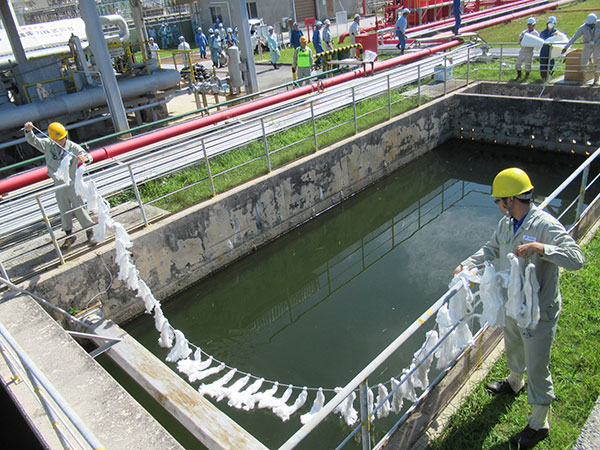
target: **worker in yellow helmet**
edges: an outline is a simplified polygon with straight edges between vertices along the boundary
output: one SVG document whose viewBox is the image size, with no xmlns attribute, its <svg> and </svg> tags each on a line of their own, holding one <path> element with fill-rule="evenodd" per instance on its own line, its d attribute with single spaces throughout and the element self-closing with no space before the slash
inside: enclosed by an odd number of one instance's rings
<svg viewBox="0 0 600 450">
<path fill-rule="evenodd" d="M 305 78 L 310 76 L 311 68 L 313 66 L 314 62 L 312 50 L 307 46 L 307 40 L 305 36 L 300 36 L 300 47 L 296 48 L 293 56 L 292 67 L 292 72 L 296 74 L 296 79 L 300 79 Z M 307 83 L 305 80 L 303 84 Z"/>
<path fill-rule="evenodd" d="M 95 224 L 86 211 L 82 200 L 76 193 L 74 187 L 75 173 L 79 163 L 90 163 L 94 159 L 81 146 L 67 139 L 68 132 L 61 123 L 54 122 L 49 125 L 47 130 L 48 138 L 39 138 L 33 132 L 34 124 L 28 121 L 24 126 L 26 139 L 29 144 L 44 154 L 49 177 L 52 178 L 56 187 L 55 193 L 61 219 L 62 229 L 67 237 L 61 246 L 62 250 L 68 250 L 77 238 L 72 232 L 72 214 L 76 216 L 82 228 L 87 228 L 87 238 L 90 245 L 98 244 L 93 237 L 93 231 L 90 227 Z M 63 180 L 57 178 L 56 173 L 63 158 L 68 153 L 73 155 L 69 165 L 69 175 L 71 182 L 68 186 Z"/>
<path fill-rule="evenodd" d="M 500 172 L 494 179 L 491 194 L 504 216 L 499 222 L 490 240 L 474 254 L 465 260 L 455 269 L 454 274 L 479 267 L 486 261 L 503 260 L 510 252 L 518 256 L 523 276 L 529 261 L 535 265 L 535 274 L 539 283 L 539 299 L 540 319 L 535 329 L 521 328 L 515 319 L 506 316 L 504 330 L 505 352 L 510 373 L 505 380 L 488 384 L 486 388 L 495 394 L 516 395 L 525 389 L 525 371 L 528 377 L 527 400 L 533 407 L 527 426 L 509 440 L 512 446 L 518 448 L 531 448 L 547 436 L 549 427 L 548 415 L 551 402 L 555 398 L 552 379 L 549 369 L 550 353 L 561 308 L 561 297 L 559 287 L 559 266 L 569 270 L 577 270 L 584 265 L 584 257 L 579 247 L 560 222 L 548 213 L 535 206 L 532 201 L 533 186 L 527 174 L 519 168 L 509 168 Z"/>
</svg>

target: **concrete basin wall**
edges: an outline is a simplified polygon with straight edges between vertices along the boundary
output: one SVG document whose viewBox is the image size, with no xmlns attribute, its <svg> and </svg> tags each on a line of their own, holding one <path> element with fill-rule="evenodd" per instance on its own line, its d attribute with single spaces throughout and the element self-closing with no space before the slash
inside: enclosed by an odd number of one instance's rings
<svg viewBox="0 0 600 450">
<path fill-rule="evenodd" d="M 593 152 L 600 143 L 600 128 L 590 125 L 590 119 L 600 114 L 600 103 L 578 100 L 553 100 L 538 98 L 539 84 L 534 97 L 517 96 L 514 85 L 503 85 L 509 95 L 485 94 L 489 91 L 501 93 L 501 86 L 480 83 L 439 99 L 281 168 L 211 199 L 172 215 L 134 234 L 133 260 L 158 299 L 163 300 L 299 225 L 451 138 L 458 138 L 519 146 L 535 150 Z M 98 293 L 108 319 L 122 323 L 142 313 L 143 305 L 123 283 L 113 278 L 117 272 L 111 244 L 30 280 L 23 286 L 69 310 L 70 306 L 83 310 Z M 569 91 L 572 98 L 583 95 Z"/>
<path fill-rule="evenodd" d="M 424 106 L 288 165 L 200 204 L 175 214 L 133 235 L 133 261 L 157 298 L 163 300 L 288 231 L 362 189 L 415 158 L 436 147 L 453 136 L 451 121 L 452 99 L 448 97 Z M 143 304 L 126 285 L 116 279 L 117 270 L 111 245 L 106 245 L 63 266 L 25 282 L 26 288 L 68 310 L 72 307 L 84 310 L 92 297 L 99 293 L 107 318 L 122 323 L 142 313 Z"/>
</svg>

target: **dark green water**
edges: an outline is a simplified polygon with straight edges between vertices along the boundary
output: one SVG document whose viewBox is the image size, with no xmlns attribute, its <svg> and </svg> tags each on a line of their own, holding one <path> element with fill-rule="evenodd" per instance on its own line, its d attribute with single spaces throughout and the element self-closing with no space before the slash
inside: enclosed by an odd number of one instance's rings
<svg viewBox="0 0 600 450">
<path fill-rule="evenodd" d="M 446 290 L 453 268 L 488 239 L 501 214 L 489 196 L 492 178 L 502 168 L 519 166 L 528 172 L 536 189 L 537 198 L 545 197 L 583 161 L 575 155 L 552 154 L 452 141 L 422 157 L 373 186 L 233 265 L 165 302 L 163 309 L 171 324 L 182 331 L 190 341 L 228 365 L 267 379 L 302 386 L 331 388 L 344 385 L 391 342 Z M 286 424 L 265 409 L 246 412 L 230 409 L 223 400 L 216 405 L 270 448 L 278 447 L 301 426 L 298 412 Z M 337 416 L 332 416 L 306 440 L 302 448 L 334 448 L 350 431 Z M 370 385 L 386 382 L 409 364 L 413 353 L 423 342 L 423 333 L 419 333 L 398 355 L 390 359 L 369 381 Z M 150 316 L 144 316 L 126 326 L 127 331 L 163 360 L 168 353 L 157 345 L 158 336 Z M 153 412 L 188 449 L 202 447 L 156 408 Z M 579 187 L 574 187 L 551 205 L 550 212 L 559 211 L 574 198 Z M 375 422 L 380 436 L 396 421 L 397 417 Z M 139 390 L 124 376 L 116 375 L 136 397 Z M 301 413 L 308 411 L 315 397 L 311 394 Z M 141 402 L 154 408 L 151 401 L 142 397 Z M 359 447 L 354 441 L 348 448 Z"/>
</svg>

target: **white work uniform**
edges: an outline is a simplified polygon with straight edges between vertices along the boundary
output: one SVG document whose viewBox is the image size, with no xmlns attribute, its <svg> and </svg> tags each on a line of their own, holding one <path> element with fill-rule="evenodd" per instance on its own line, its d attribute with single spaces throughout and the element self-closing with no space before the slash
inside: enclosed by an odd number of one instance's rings
<svg viewBox="0 0 600 450">
<path fill-rule="evenodd" d="M 356 35 L 360 34 L 360 24 L 355 21 L 353 21 L 349 28 L 349 33 L 351 45 L 356 43 L 356 38 L 355 40 Z M 352 49 L 351 53 L 352 57 L 356 55 L 356 49 Z"/>
<path fill-rule="evenodd" d="M 518 56 L 515 68 L 517 71 L 521 71 L 523 63 L 525 67 L 525 71 L 529 73 L 531 71 L 532 65 L 533 53 L 534 47 L 525 47 L 521 46 Z M 535 29 L 531 32 L 527 29 L 522 31 L 520 35 L 518 40 L 519 45 L 527 32 L 535 36 L 539 37 L 539 32 Z"/>
<path fill-rule="evenodd" d="M 590 56 L 593 56 L 595 72 L 596 76 L 600 73 L 600 21 L 597 21 L 593 28 L 585 24 L 581 25 L 564 48 L 567 49 L 580 37 L 582 36 L 584 45 L 581 58 L 581 66 L 586 70 L 590 60 Z"/>
<path fill-rule="evenodd" d="M 535 274 L 540 286 L 539 296 L 540 320 L 535 330 L 520 328 L 514 319 L 507 317 L 504 332 L 505 347 L 508 367 L 516 374 L 522 374 L 527 370 L 528 380 L 528 403 L 535 405 L 549 405 L 555 397 L 552 379 L 549 369 L 550 353 L 561 308 L 561 296 L 559 286 L 559 266 L 569 270 L 577 270 L 584 265 L 584 257 L 579 247 L 560 222 L 549 214 L 533 205 L 515 234 L 511 217 L 502 217 L 492 237 L 477 253 L 462 262 L 463 270 L 468 270 L 476 266 L 480 266 L 486 261 L 498 260 L 493 264 L 499 264 L 501 270 L 503 264 L 508 264 L 506 257 L 508 253 L 514 253 L 519 245 L 538 241 L 544 245 L 544 257 L 537 254 L 527 259 L 519 258 L 520 265 L 523 275 L 528 262 L 535 264 Z"/>
<path fill-rule="evenodd" d="M 181 41 L 179 45 L 178 46 L 178 50 L 181 51 L 186 51 L 190 50 L 190 44 L 185 41 Z M 182 58 L 184 65 L 190 66 L 188 65 L 190 64 L 189 57 L 189 52 L 188 54 L 187 52 L 182 54 Z"/>
<path fill-rule="evenodd" d="M 76 156 L 81 155 L 85 156 L 89 158 L 88 163 L 92 163 L 92 156 L 85 152 L 82 147 L 68 140 L 65 143 L 64 149 L 74 155 L 71 159 L 69 167 L 69 176 L 71 180 L 71 185 L 65 185 L 63 181 L 56 178 L 56 173 L 65 154 L 64 150 L 55 142 L 48 138 L 39 138 L 32 132 L 25 131 L 25 136 L 28 143 L 44 154 L 46 162 L 48 176 L 53 179 L 55 186 L 58 187 L 55 192 L 57 204 L 60 213 L 62 228 L 64 232 L 72 230 L 72 215 L 74 214 L 78 220 L 83 229 L 94 225 L 94 223 L 83 207 L 84 205 L 81 199 L 76 193 L 74 187 L 75 174 L 78 164 L 78 160 Z"/>
</svg>

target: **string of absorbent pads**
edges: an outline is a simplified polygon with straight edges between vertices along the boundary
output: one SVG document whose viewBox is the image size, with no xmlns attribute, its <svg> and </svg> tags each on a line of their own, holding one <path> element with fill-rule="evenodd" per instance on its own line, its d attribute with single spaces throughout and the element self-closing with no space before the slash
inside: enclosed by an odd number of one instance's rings
<svg viewBox="0 0 600 450">
<path fill-rule="evenodd" d="M 200 383 L 197 391 L 218 401 L 225 401 L 231 407 L 247 411 L 257 408 L 269 410 L 285 422 L 293 415 L 304 410 L 300 417 L 301 423 L 305 423 L 321 410 L 326 401 L 326 395 L 334 395 L 343 388 L 306 387 L 272 381 L 231 367 L 189 342 L 182 331 L 172 327 L 162 310 L 161 304 L 141 277 L 131 258 L 130 250 L 133 244 L 124 226 L 110 217 L 110 204 L 98 193 L 94 180 L 84 181 L 83 176 L 86 169 L 84 163 L 76 170 L 75 190 L 99 220 L 94 229 L 94 237 L 101 243 L 110 228 L 115 234 L 115 260 L 119 268 L 118 276 L 145 304 L 145 313 L 153 315 L 155 328 L 159 334 L 159 346 L 170 349 L 165 360 L 176 364 L 178 371 L 187 377 L 190 383 Z M 426 390 L 429 386 L 428 373 L 436 357 L 438 369 L 445 369 L 460 353 L 473 342 L 473 336 L 468 324 L 475 317 L 479 317 L 480 324 L 501 325 L 504 315 L 516 316 L 528 321 L 530 327 L 536 324 L 535 317 L 539 318 L 539 305 L 535 314 L 537 291 L 534 269 L 527 270 L 525 280 L 521 280 L 518 268 L 507 272 L 496 272 L 492 264 L 486 264 L 482 275 L 464 272 L 456 276 L 449 286 L 457 289 L 457 294 L 439 309 L 436 318 L 437 328 L 427 332 L 424 343 L 414 354 L 410 366 L 388 381 L 370 387 L 367 397 L 371 420 L 402 411 L 404 399 L 414 403 L 418 397 L 416 389 Z M 354 406 L 357 395 L 354 391 L 334 409 L 349 427 L 358 421 L 358 413 Z M 502 291 L 512 282 L 526 284 L 525 295 L 521 289 L 519 298 L 512 303 L 505 301 Z M 483 302 L 483 314 L 476 314 L 474 310 Z M 311 394 L 315 396 L 310 409 L 306 406 Z M 472 286 L 481 285 L 478 292 L 472 292 Z M 509 297 L 514 287 L 508 289 Z"/>
</svg>

